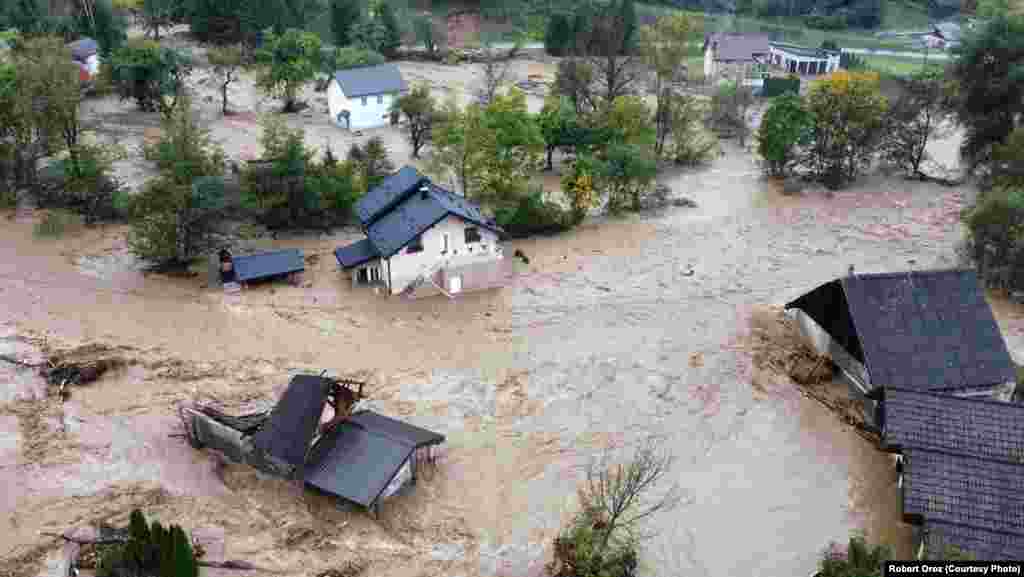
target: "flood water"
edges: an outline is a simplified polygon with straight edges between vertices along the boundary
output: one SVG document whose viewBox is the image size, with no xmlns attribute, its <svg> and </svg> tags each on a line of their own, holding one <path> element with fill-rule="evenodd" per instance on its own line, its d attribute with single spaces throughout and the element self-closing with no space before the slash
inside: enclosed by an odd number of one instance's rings
<svg viewBox="0 0 1024 577">
<path fill-rule="evenodd" d="M 374 575 L 540 575 L 550 540 L 574 509 L 574 493 L 587 460 L 606 448 L 624 453 L 650 432 L 665 435 L 677 459 L 671 476 L 687 497 L 681 507 L 652 521 L 659 534 L 645 547 L 645 575 L 810 575 L 823 547 L 859 528 L 909 554 L 890 461 L 819 406 L 785 385 L 768 397 L 753 395 L 750 356 L 743 344 L 755 306 L 780 305 L 855 266 L 859 272 L 950 266 L 960 231 L 956 218 L 963 190 L 871 176 L 829 199 L 813 190 L 801 197 L 783 197 L 744 156 L 730 149 L 707 170 L 666 175 L 665 183 L 700 206 L 586 225 L 569 235 L 510 243 L 530 256 L 514 286 L 451 301 L 383 299 L 349 287 L 330 251 L 356 234 L 284 239 L 276 245 L 302 247 L 310 259 L 302 287 L 270 284 L 230 297 L 203 287 L 204 279 L 170 279 L 139 274 L 120 241 L 123 228 L 110 227 L 55 241 L 32 240 L 30 221 L 9 220 L 0 229 L 0 285 L 8 351 L 31 354 L 16 337 L 46 338 L 63 346 L 102 341 L 136 363 L 74 393 L 62 408 L 39 400 L 40 430 L 66 429 L 45 445 L 26 452 L 24 411 L 0 413 L 0 477 L 6 485 L 0 559 L 37 543 L 37 530 L 58 530 L 90 517 L 97 503 L 145 503 L 173 522 L 226 527 L 228 555 L 297 575 L 325 568 L 347 553 L 368 559 Z M 282 481 L 264 478 L 241 466 L 221 464 L 174 438 L 173 405 L 184 398 L 208 397 L 232 408 L 280 394 L 291 373 L 324 370 L 369 378 L 371 407 L 447 434 L 447 448 L 438 473 L 386 508 L 382 523 L 337 508 Z M 25 395 L 34 377 L 0 361 L 0 404 Z M 313 527 L 320 540 L 300 546 L 282 545 L 297 527 Z"/>
</svg>

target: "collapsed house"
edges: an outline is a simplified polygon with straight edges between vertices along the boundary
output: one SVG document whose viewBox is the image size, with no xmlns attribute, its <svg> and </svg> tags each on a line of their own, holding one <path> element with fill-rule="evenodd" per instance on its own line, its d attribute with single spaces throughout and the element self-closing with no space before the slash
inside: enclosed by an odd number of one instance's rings
<svg viewBox="0 0 1024 577">
<path fill-rule="evenodd" d="M 297 375 L 272 410 L 238 416 L 227 415 L 210 407 L 195 404 L 179 407 L 179 413 L 192 447 L 218 450 L 234 461 L 246 463 L 268 473 L 290 479 L 301 480 L 308 486 L 358 504 L 379 515 L 381 502 L 406 486 L 415 484 L 420 466 L 434 461 L 430 449 L 446 440 L 443 435 L 367 410 L 353 410 L 363 397 L 363 383 L 310 375 Z"/>
<path fill-rule="evenodd" d="M 849 386 L 852 399 L 863 403 L 865 422 L 878 429 L 878 401 L 883 387 L 903 388 L 922 392 L 947 393 L 963 397 L 981 397 L 1010 402 L 1016 387 L 1016 371 L 998 326 L 974 272 L 967 270 L 938 270 L 900 273 L 852 275 L 829 282 L 787 304 L 785 308 L 796 320 L 802 331 L 819 353 L 831 357 Z"/>
<path fill-rule="evenodd" d="M 904 521 L 914 526 L 918 558 L 943 559 L 949 545 L 983 560 L 1024 559 L 1024 405 L 891 388 L 882 393 L 880 408 L 883 450 L 899 454 L 899 477 Z"/>
</svg>

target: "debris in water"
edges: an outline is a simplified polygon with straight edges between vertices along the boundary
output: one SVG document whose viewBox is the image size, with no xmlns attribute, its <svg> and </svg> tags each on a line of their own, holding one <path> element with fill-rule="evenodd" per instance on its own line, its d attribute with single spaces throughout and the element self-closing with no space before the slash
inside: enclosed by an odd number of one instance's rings
<svg viewBox="0 0 1024 577">
<path fill-rule="evenodd" d="M 354 561 L 348 560 L 338 569 L 329 569 L 316 574 L 316 577 L 356 577 L 363 574 L 366 568 L 366 563 L 359 561 Z"/>
</svg>

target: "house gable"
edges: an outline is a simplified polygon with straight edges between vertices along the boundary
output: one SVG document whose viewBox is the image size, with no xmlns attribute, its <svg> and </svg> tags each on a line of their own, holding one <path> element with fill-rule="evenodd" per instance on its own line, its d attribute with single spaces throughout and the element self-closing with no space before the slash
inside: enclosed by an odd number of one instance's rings
<svg viewBox="0 0 1024 577">
<path fill-rule="evenodd" d="M 948 391 L 989 388 L 1015 380 L 1015 369 L 998 327 L 973 271 L 950 270 L 852 276 L 833 281 L 787 304 L 786 309 L 799 308 L 813 319 L 854 358 L 863 363 L 874 386 L 898 387 L 927 391 Z"/>
<path fill-rule="evenodd" d="M 413 167 L 407 165 L 385 179 L 365 195 L 356 205 L 354 210 L 363 225 L 367 227 L 390 211 L 420 187 L 426 178 Z"/>
</svg>

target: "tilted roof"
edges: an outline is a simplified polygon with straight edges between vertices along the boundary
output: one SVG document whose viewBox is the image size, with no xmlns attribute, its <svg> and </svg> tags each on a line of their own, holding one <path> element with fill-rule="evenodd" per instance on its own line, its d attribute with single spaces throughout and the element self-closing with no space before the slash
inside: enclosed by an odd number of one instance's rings
<svg viewBox="0 0 1024 577">
<path fill-rule="evenodd" d="M 361 67 L 336 71 L 334 77 L 340 86 L 344 94 L 350 98 L 389 93 L 400 92 L 407 90 L 407 85 L 401 75 L 399 68 L 394 63 L 386 63 L 378 65 Z"/>
<path fill-rule="evenodd" d="M 926 522 L 944 523 L 989 531 L 1009 533 L 1024 539 L 1024 464 L 992 461 L 974 457 L 912 448 L 905 451 L 903 502 L 903 515 L 917 517 Z"/>
<path fill-rule="evenodd" d="M 1024 405 L 990 400 L 964 398 L 956 396 L 886 388 L 882 404 L 884 429 L 883 442 L 889 450 L 914 449 L 933 450 L 1019 464 L 1024 463 Z"/>
<path fill-rule="evenodd" d="M 385 179 L 361 198 L 356 204 L 354 210 L 363 225 L 367 226 L 398 204 L 409 194 L 418 189 L 420 184 L 426 177 L 419 173 L 414 167 L 406 165 Z"/>
<path fill-rule="evenodd" d="M 322 377 L 310 375 L 297 375 L 292 379 L 284 393 L 272 411 L 266 425 L 253 438 L 254 446 L 296 467 L 302 466 L 316 432 L 331 386 L 331 381 Z"/>
<path fill-rule="evenodd" d="M 922 391 L 948 391 L 985 388 L 1016 380 L 1015 368 L 974 270 L 939 270 L 849 276 L 829 282 L 787 304 L 785 308 L 797 308 L 804 311 L 849 353 L 864 365 L 874 386 L 896 387 Z"/>
<path fill-rule="evenodd" d="M 365 506 L 370 506 L 376 501 L 416 448 L 443 442 L 445 436 L 368 411 L 361 411 L 354 414 L 322 437 L 317 443 L 310 455 L 310 463 L 305 472 L 305 482 L 329 493 L 340 496 Z"/>
<path fill-rule="evenodd" d="M 238 281 L 242 282 L 304 271 L 304 260 L 302 251 L 298 249 L 286 249 L 284 250 L 260 253 L 249 255 L 236 256 L 232 258 L 233 267 Z"/>
</svg>

